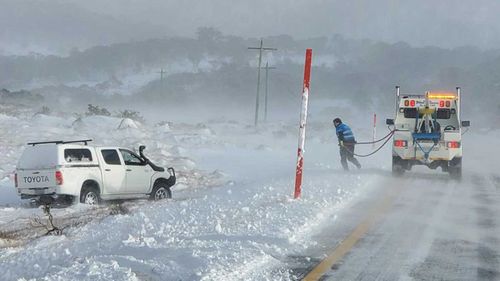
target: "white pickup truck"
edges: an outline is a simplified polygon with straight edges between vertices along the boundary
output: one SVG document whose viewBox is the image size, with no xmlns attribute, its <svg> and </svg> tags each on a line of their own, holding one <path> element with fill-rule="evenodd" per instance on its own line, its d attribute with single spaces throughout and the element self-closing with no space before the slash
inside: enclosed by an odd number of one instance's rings
<svg viewBox="0 0 500 281">
<path fill-rule="evenodd" d="M 155 200 L 166 198 L 171 198 L 171 188 L 176 182 L 175 172 L 173 168 L 164 169 L 153 164 L 143 153 L 145 146 L 139 147 L 139 155 L 129 149 L 116 147 L 100 147 L 87 145 L 90 140 L 80 140 L 76 141 L 57 141 L 28 143 L 16 167 L 15 182 L 18 193 L 22 199 L 32 199 L 44 202 L 52 202 L 56 199 L 63 198 L 78 198 L 81 203 L 96 204 L 103 200 L 128 199 L 148 197 Z"/>
</svg>

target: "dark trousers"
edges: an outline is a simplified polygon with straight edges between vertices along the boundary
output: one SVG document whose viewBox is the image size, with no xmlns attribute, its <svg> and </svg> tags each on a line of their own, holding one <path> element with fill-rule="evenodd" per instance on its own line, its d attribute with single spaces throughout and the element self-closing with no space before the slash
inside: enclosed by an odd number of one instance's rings
<svg viewBox="0 0 500 281">
<path fill-rule="evenodd" d="M 352 163 L 359 169 L 361 166 L 357 159 L 353 157 L 354 151 L 355 143 L 344 142 L 344 146 L 340 146 L 340 151 L 341 163 L 344 169 L 345 170 L 349 170 L 347 160 L 348 160 Z"/>
</svg>

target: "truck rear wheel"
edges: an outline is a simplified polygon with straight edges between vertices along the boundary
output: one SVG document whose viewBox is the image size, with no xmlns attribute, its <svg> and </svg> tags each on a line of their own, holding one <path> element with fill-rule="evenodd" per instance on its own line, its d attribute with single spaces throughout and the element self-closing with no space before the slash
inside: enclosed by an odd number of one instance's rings
<svg viewBox="0 0 500 281">
<path fill-rule="evenodd" d="M 403 160 L 399 157 L 397 156 L 393 156 L 392 161 L 392 175 L 395 176 L 401 176 L 404 174 L 405 170 L 403 164 L 404 164 Z"/>
<path fill-rule="evenodd" d="M 96 205 L 100 203 L 100 196 L 98 188 L 94 186 L 90 185 L 86 185 L 82 187 L 82 189 L 80 197 L 80 202 L 85 204 L 92 205 Z"/>
<path fill-rule="evenodd" d="M 448 162 L 448 171 L 450 175 L 450 177 L 457 180 L 461 180 L 462 178 L 462 158 L 455 158 Z"/>
</svg>

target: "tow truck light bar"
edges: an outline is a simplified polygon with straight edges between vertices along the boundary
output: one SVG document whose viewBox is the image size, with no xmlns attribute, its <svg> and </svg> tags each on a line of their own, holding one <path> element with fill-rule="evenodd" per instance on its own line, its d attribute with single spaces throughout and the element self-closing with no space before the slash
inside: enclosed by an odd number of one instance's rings
<svg viewBox="0 0 500 281">
<path fill-rule="evenodd" d="M 457 95 L 456 95 L 452 93 L 428 93 L 428 98 L 431 99 L 438 99 L 451 100 L 458 99 Z"/>
</svg>

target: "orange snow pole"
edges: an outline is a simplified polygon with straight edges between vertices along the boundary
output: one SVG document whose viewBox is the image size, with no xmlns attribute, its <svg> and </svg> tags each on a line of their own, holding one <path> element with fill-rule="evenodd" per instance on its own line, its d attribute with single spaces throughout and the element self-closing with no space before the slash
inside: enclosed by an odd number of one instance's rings
<svg viewBox="0 0 500 281">
<path fill-rule="evenodd" d="M 303 170 L 303 157 L 305 149 L 305 131 L 307 118 L 308 102 L 309 91 L 311 71 L 312 49 L 307 49 L 306 52 L 304 72 L 303 88 L 302 97 L 302 105 L 300 119 L 299 136 L 298 151 L 298 155 L 296 167 L 296 172 L 294 199 L 299 198 L 301 194 L 301 190 Z"/>
</svg>

